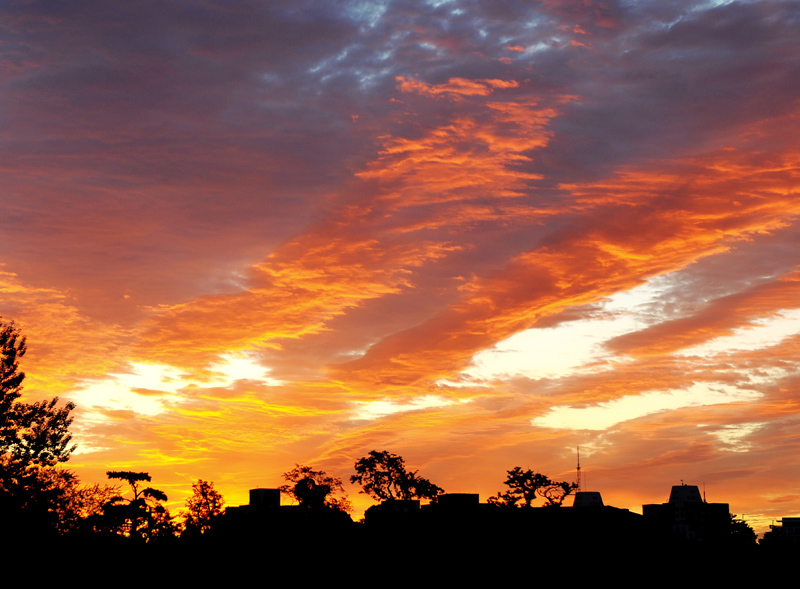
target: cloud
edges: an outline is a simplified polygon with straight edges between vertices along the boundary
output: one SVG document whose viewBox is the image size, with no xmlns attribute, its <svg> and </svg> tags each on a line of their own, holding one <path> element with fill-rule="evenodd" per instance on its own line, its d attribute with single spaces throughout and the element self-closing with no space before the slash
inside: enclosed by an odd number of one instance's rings
<svg viewBox="0 0 800 589">
<path fill-rule="evenodd" d="M 432 85 L 414 80 L 407 80 L 400 75 L 397 79 L 399 89 L 403 92 L 414 92 L 424 96 L 444 96 L 454 100 L 467 96 L 485 96 L 491 94 L 495 88 L 517 88 L 520 84 L 515 81 L 506 81 L 494 79 L 486 80 L 472 80 L 460 78 L 450 79 L 446 84 Z"/>
<path fill-rule="evenodd" d="M 415 288 L 414 269 L 436 262 L 468 246 L 455 243 L 453 237 L 435 234 L 449 229 L 456 235 L 478 223 L 505 222 L 509 217 L 522 215 L 547 216 L 549 212 L 525 211 L 514 203 L 532 175 L 515 171 L 514 163 L 528 158 L 522 153 L 547 143 L 546 123 L 557 111 L 537 108 L 535 104 L 489 101 L 481 109 L 490 118 L 473 122 L 464 119 L 437 128 L 417 139 L 387 138 L 377 161 L 359 176 L 379 183 L 322 224 L 288 242 L 249 272 L 248 280 L 253 286 L 240 294 L 211 296 L 159 310 L 141 346 L 142 353 L 163 355 L 180 364 L 175 355 L 189 356 L 196 351 L 201 363 L 229 349 L 281 345 L 280 340 L 320 334 L 331 320 L 369 301 Z M 486 88 L 514 87 L 495 83 Z"/>
<path fill-rule="evenodd" d="M 731 335 L 735 328 L 746 327 L 755 325 L 754 320 L 775 315 L 784 310 L 797 308 L 800 304 L 800 282 L 797 271 L 764 284 L 760 284 L 747 290 L 713 300 L 706 304 L 704 309 L 690 316 L 661 323 L 640 331 L 622 335 L 605 344 L 615 352 L 636 355 L 669 353 L 723 336 Z"/>
<path fill-rule="evenodd" d="M 565 185 L 575 204 L 573 210 L 560 215 L 562 227 L 539 248 L 521 255 L 495 274 L 463 286 L 464 299 L 424 324 L 386 338 L 360 359 L 336 369 L 339 377 L 363 378 L 375 383 L 410 383 L 422 378 L 439 379 L 465 367 L 472 355 L 519 331 L 533 327 L 539 319 L 560 312 L 572 306 L 585 305 L 641 284 L 643 279 L 678 270 L 699 259 L 726 251 L 731 243 L 783 227 L 800 212 L 795 194 L 795 152 L 783 155 L 785 162 L 765 171 L 747 161 L 748 156 L 723 151 L 685 162 L 675 162 L 675 173 L 628 170 L 618 178 L 599 185 Z M 785 305 L 793 306 L 792 281 L 778 308 Z M 636 227 L 648 228 L 646 232 L 635 232 Z M 653 330 L 668 330 L 663 324 Z M 726 322 L 737 321 L 726 315 Z"/>
<path fill-rule="evenodd" d="M 24 364 L 26 375 L 24 397 L 37 399 L 44 395 L 67 395 L 84 378 L 101 377 L 118 366 L 123 360 L 121 348 L 131 335 L 119 326 L 96 321 L 81 314 L 68 294 L 49 288 L 31 286 L 22 282 L 15 273 L 4 271 L 0 268 L 0 305 L 7 314 L 1 318 L 4 322 L 13 321 L 17 327 L 28 341 Z"/>
</svg>

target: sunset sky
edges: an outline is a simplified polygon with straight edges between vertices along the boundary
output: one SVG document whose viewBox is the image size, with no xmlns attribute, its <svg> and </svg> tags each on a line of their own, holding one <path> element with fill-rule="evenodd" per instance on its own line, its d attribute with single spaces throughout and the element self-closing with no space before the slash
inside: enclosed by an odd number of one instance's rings
<svg viewBox="0 0 800 589">
<path fill-rule="evenodd" d="M 580 445 L 585 490 L 601 491 L 606 504 L 641 512 L 641 504 L 666 501 L 672 484 L 695 484 L 761 531 L 775 518 L 800 514 L 800 7 L 797 1 L 530 0 L 93 1 L 7 0 L 0 6 L 0 314 L 27 335 L 25 398 L 58 397 L 77 403 L 73 428 L 79 448 L 68 465 L 87 483 L 104 482 L 106 469 L 148 471 L 178 511 L 197 478 L 212 480 L 231 506 L 246 502 L 249 487 L 277 487 L 296 462 L 348 479 L 355 461 L 372 450 L 392 451 L 448 492 L 479 492 L 482 500 L 502 489 L 506 471 L 516 465 L 574 481 L 576 447 Z M 357 517 L 372 501 L 348 484 Z"/>
</svg>

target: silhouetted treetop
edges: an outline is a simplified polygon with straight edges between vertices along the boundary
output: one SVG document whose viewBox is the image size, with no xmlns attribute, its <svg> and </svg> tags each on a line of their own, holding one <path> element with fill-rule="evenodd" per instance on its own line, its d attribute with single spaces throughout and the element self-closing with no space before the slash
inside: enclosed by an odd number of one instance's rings
<svg viewBox="0 0 800 589">
<path fill-rule="evenodd" d="M 11 405 L 20 395 L 25 374 L 19 371 L 19 360 L 26 353 L 26 338 L 22 336 L 13 323 L 0 323 L 0 420 L 3 420 Z M 4 421 L 0 421 L 0 426 L 4 425 Z"/>
<path fill-rule="evenodd" d="M 142 491 L 139 490 L 139 483 L 144 482 L 150 482 L 151 478 L 149 474 L 145 472 L 119 471 L 107 471 L 107 477 L 110 479 L 116 479 L 125 481 L 129 484 L 134 494 L 134 499 L 138 499 Z"/>
<path fill-rule="evenodd" d="M 756 543 L 757 535 L 751 526 L 743 519 L 737 519 L 736 514 L 729 514 L 730 520 L 730 542 L 735 545 L 744 546 L 754 546 Z"/>
<path fill-rule="evenodd" d="M 215 490 L 212 482 L 200 479 L 192 485 L 192 496 L 187 499 L 186 503 L 187 511 L 183 513 L 186 522 L 187 528 L 192 527 L 199 531 L 200 533 L 204 533 L 210 529 L 212 520 L 221 514 L 224 503 L 223 497 L 219 492 Z"/>
<path fill-rule="evenodd" d="M 356 474 L 351 476 L 351 482 L 360 484 L 363 488 L 362 492 L 378 500 L 408 499 L 434 499 L 445 491 L 427 479 L 417 475 L 417 471 L 409 472 L 405 467 L 403 457 L 384 451 L 371 451 L 367 457 L 363 457 L 354 464 Z"/>
<path fill-rule="evenodd" d="M 77 483 L 76 477 L 67 471 L 53 468 L 59 463 L 66 462 L 76 447 L 72 444 L 69 430 L 72 420 L 69 413 L 75 408 L 72 402 L 58 408 L 58 398 L 32 403 L 18 402 L 25 374 L 19 370 L 19 360 L 26 353 L 26 340 L 13 324 L 0 323 L 0 521 L 9 526 L 15 526 L 19 523 L 29 532 L 60 529 L 60 523 L 69 508 L 69 502 Z"/>
<path fill-rule="evenodd" d="M 178 527 L 162 502 L 167 501 L 167 495 L 162 491 L 149 487 L 140 490 L 139 483 L 151 481 L 150 475 L 145 472 L 119 471 L 107 471 L 108 478 L 122 480 L 129 484 L 134 495 L 131 500 L 118 496 L 114 497 L 105 504 L 102 519 L 99 526 L 107 532 L 147 541 L 157 538 L 173 536 L 178 532 Z"/>
<path fill-rule="evenodd" d="M 288 495 L 296 500 L 304 507 L 326 507 L 349 513 L 353 509 L 345 494 L 343 484 L 340 478 L 329 475 L 324 471 L 314 469 L 308 466 L 296 464 L 292 470 L 282 475 L 287 484 L 280 487 L 281 492 Z"/>
<path fill-rule="evenodd" d="M 70 402 L 61 408 L 57 407 L 58 397 L 30 404 L 16 401 L 20 395 L 25 374 L 19 371 L 19 359 L 26 353 L 26 340 L 13 324 L 0 324 L 0 454 L 8 468 L 26 469 L 30 466 L 52 466 L 60 462 L 66 462 L 76 446 L 70 446 L 71 436 L 69 430 L 72 420 L 69 413 L 76 407 Z"/>
<path fill-rule="evenodd" d="M 73 420 L 69 413 L 76 407 L 70 402 L 61 408 L 57 407 L 58 396 L 48 401 L 41 401 L 30 404 L 24 403 L 15 403 L 9 412 L 9 424 L 14 431 L 6 431 L 3 437 L 3 450 L 9 452 L 12 458 L 26 465 L 53 466 L 60 462 L 66 462 L 77 446 L 70 445 L 71 439 L 69 428 Z"/>
<path fill-rule="evenodd" d="M 489 498 L 489 503 L 510 507 L 514 507 L 521 501 L 523 507 L 531 507 L 533 503 L 539 496 L 547 501 L 547 506 L 560 506 L 566 497 L 578 488 L 576 483 L 553 481 L 543 474 L 535 472 L 530 469 L 523 471 L 519 466 L 507 471 L 507 477 L 505 484 L 509 490 Z"/>
</svg>

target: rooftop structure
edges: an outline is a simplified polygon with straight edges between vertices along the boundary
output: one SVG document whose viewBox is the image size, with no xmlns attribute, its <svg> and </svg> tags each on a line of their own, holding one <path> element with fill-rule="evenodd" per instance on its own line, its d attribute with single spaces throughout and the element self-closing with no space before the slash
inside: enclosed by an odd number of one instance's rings
<svg viewBox="0 0 800 589">
<path fill-rule="evenodd" d="M 675 534 L 691 540 L 706 541 L 715 540 L 730 533 L 730 514 L 729 503 L 708 503 L 704 501 L 697 486 L 683 484 L 678 486 L 673 486 L 667 503 L 643 505 L 643 516 L 651 525 L 665 529 L 671 529 Z"/>
<path fill-rule="evenodd" d="M 575 493 L 573 507 L 578 507 L 582 508 L 589 507 L 605 507 L 600 492 L 580 491 Z"/>
</svg>

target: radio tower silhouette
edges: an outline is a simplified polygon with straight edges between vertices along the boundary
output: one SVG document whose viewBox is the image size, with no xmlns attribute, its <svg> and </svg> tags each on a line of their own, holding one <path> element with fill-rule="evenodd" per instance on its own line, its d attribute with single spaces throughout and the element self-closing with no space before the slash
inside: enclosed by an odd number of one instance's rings
<svg viewBox="0 0 800 589">
<path fill-rule="evenodd" d="M 578 445 L 577 450 L 577 492 L 581 492 L 581 478 L 580 455 L 580 448 Z"/>
</svg>

